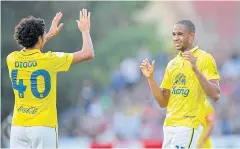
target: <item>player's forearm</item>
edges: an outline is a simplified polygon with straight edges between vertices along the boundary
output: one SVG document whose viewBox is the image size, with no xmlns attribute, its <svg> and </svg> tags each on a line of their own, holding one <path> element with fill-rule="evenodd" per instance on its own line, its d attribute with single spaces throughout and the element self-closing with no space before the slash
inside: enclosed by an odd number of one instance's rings
<svg viewBox="0 0 240 149">
<path fill-rule="evenodd" d="M 94 56 L 94 52 L 92 40 L 89 32 L 82 32 L 82 36 L 83 42 L 82 50 L 86 52 L 87 53 L 89 53 L 89 56 L 91 60 Z"/>
<path fill-rule="evenodd" d="M 220 97 L 220 90 L 219 86 L 218 86 L 210 81 L 197 69 L 194 70 L 194 71 L 203 89 L 207 96 L 211 98 L 212 100 L 217 101 Z"/>
<path fill-rule="evenodd" d="M 161 92 L 161 88 L 159 88 L 155 80 L 153 79 L 155 78 L 149 78 L 148 81 L 150 88 L 155 99 L 158 103 L 160 106 L 160 107 L 165 108 L 167 106 L 168 102 L 168 101 L 165 97 L 162 91 Z"/>
<path fill-rule="evenodd" d="M 214 124 L 212 123 L 209 124 L 209 129 L 207 131 L 204 135 L 202 139 L 202 142 L 204 142 L 208 139 L 206 138 L 209 138 L 214 128 Z"/>
<path fill-rule="evenodd" d="M 74 64 L 86 61 L 93 59 L 94 55 L 94 51 L 91 37 L 89 32 L 82 32 L 82 36 L 83 44 L 82 49 L 80 51 L 74 52 L 73 57 L 72 65 L 73 64 Z"/>
</svg>

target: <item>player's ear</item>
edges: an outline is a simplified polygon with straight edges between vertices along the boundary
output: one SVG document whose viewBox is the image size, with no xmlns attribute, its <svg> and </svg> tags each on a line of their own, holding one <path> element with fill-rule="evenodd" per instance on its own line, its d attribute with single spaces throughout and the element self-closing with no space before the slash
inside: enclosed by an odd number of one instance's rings
<svg viewBox="0 0 240 149">
<path fill-rule="evenodd" d="M 42 35 L 44 36 L 39 36 L 38 43 L 40 46 L 41 51 L 45 43 L 45 38 L 44 37 L 46 36 Z"/>
<path fill-rule="evenodd" d="M 39 36 L 38 41 L 39 44 L 41 44 L 43 40 L 44 37 L 43 36 Z"/>
<path fill-rule="evenodd" d="M 194 40 L 195 34 L 192 32 L 190 32 L 189 35 L 189 41 L 191 44 Z"/>
</svg>

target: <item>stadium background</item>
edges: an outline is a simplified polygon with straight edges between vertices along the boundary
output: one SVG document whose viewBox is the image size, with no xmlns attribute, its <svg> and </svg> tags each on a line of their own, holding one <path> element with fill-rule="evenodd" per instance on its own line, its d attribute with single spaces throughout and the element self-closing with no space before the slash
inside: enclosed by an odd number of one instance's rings
<svg viewBox="0 0 240 149">
<path fill-rule="evenodd" d="M 52 51 L 73 52 L 82 46 L 81 36 L 75 20 L 79 18 L 79 10 L 86 7 L 91 13 L 91 31 L 95 52 L 95 59 L 89 62 L 73 66 L 68 73 L 61 73 L 58 77 L 58 84 L 57 103 L 59 118 L 59 147 L 69 148 L 90 147 L 93 142 L 108 143 L 116 142 L 115 147 L 142 147 L 146 143 L 159 143 L 162 139 L 162 126 L 165 114 L 165 109 L 160 108 L 152 97 L 147 83 L 139 69 L 140 62 L 146 57 L 151 60 L 156 59 L 156 79 L 160 85 L 167 62 L 178 52 L 173 48 L 171 33 L 174 23 L 182 19 L 190 19 L 196 24 L 196 42 L 200 47 L 214 56 L 221 76 L 221 98 L 218 102 L 213 104 L 215 108 L 217 117 L 216 126 L 213 133 L 214 147 L 218 148 L 235 147 L 240 147 L 240 54 L 240 32 L 239 28 L 240 2 L 206 2 L 202 1 L 180 2 L 160 2 L 155 1 L 149 2 L 144 1 L 120 2 L 109 1 L 87 2 L 49 2 L 1 2 L 1 77 L 2 81 L 1 88 L 2 93 L 1 100 L 1 135 L 2 147 L 8 147 L 9 128 L 14 102 L 14 98 L 5 61 L 8 54 L 14 50 L 20 49 L 13 39 L 14 28 L 21 18 L 31 15 L 44 18 L 48 29 L 56 12 L 61 11 L 63 15 L 62 21 L 65 25 L 60 34 L 49 42 L 45 47 L 45 51 L 52 50 Z"/>
</svg>

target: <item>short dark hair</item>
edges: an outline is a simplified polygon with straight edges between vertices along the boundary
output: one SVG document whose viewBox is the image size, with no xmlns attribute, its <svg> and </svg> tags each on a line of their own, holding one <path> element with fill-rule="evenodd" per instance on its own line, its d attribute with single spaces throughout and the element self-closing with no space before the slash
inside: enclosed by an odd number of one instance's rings
<svg viewBox="0 0 240 149">
<path fill-rule="evenodd" d="M 26 48 L 33 48 L 36 44 L 38 42 L 40 35 L 41 37 L 44 35 L 45 29 L 45 23 L 43 19 L 32 17 L 34 16 L 30 16 L 26 18 L 23 18 L 15 28 L 14 38 L 18 44 Z"/>
<path fill-rule="evenodd" d="M 187 29 L 191 32 L 195 33 L 195 25 L 193 24 L 194 23 L 189 20 L 181 20 L 176 23 L 177 24 L 181 24 L 187 27 Z"/>
</svg>

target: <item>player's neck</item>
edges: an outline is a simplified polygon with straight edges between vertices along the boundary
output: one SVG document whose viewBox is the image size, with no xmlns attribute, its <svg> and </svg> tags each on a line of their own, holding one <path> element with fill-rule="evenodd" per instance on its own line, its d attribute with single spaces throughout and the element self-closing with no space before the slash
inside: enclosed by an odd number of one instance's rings
<svg viewBox="0 0 240 149">
<path fill-rule="evenodd" d="M 29 51 L 35 49 L 39 49 L 40 51 L 40 45 L 36 45 L 32 48 L 24 48 L 24 51 Z"/>
<path fill-rule="evenodd" d="M 189 51 L 194 48 L 194 45 L 190 45 L 192 46 L 188 46 L 188 48 L 182 50 L 182 52 Z"/>
</svg>

